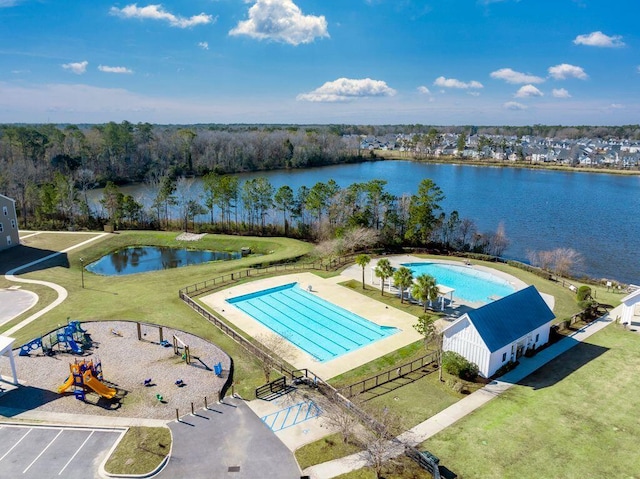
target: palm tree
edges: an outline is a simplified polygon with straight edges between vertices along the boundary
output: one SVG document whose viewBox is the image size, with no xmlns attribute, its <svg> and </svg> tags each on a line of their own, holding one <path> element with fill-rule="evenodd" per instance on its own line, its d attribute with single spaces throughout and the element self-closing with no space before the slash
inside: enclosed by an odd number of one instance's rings
<svg viewBox="0 0 640 479">
<path fill-rule="evenodd" d="M 413 274 L 411 270 L 406 267 L 402 266 L 396 270 L 393 276 L 394 285 L 400 289 L 401 304 L 403 303 L 404 295 L 404 291 L 408 288 L 413 284 Z"/>
<path fill-rule="evenodd" d="M 411 295 L 415 298 L 423 302 L 425 313 L 427 309 L 427 302 L 428 300 L 431 307 L 434 300 L 437 301 L 438 295 L 438 289 L 436 285 L 436 278 L 426 274 L 422 274 L 416 278 L 411 290 Z"/>
<path fill-rule="evenodd" d="M 365 288 L 365 267 L 370 263 L 371 259 L 370 255 L 364 254 L 360 254 L 356 256 L 355 261 L 362 269 L 362 286 L 364 290 Z"/>
<path fill-rule="evenodd" d="M 394 270 L 390 263 L 388 259 L 384 258 L 379 260 L 375 268 L 375 276 L 381 279 L 381 295 L 384 295 L 384 284 L 387 279 L 393 276 Z"/>
</svg>

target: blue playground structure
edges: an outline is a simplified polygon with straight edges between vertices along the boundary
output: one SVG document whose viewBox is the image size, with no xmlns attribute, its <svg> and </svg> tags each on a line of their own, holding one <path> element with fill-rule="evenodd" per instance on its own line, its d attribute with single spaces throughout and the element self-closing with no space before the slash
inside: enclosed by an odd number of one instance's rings
<svg viewBox="0 0 640 479">
<path fill-rule="evenodd" d="M 43 354 L 50 355 L 54 353 L 53 347 L 57 345 L 60 352 L 64 349 L 75 354 L 83 354 L 84 350 L 83 346 L 86 342 L 85 337 L 86 330 L 82 329 L 80 321 L 70 321 L 67 325 L 40 337 L 34 339 L 22 346 L 19 353 L 20 356 L 29 356 L 30 353 L 42 349 Z"/>
</svg>

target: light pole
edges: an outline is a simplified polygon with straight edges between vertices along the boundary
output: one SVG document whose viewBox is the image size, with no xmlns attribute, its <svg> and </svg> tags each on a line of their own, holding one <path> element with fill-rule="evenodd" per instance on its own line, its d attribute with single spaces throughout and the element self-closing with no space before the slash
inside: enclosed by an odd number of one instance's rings
<svg viewBox="0 0 640 479">
<path fill-rule="evenodd" d="M 82 257 L 78 260 L 80 260 L 81 266 L 81 283 L 83 290 L 84 288 L 84 261 Z"/>
</svg>

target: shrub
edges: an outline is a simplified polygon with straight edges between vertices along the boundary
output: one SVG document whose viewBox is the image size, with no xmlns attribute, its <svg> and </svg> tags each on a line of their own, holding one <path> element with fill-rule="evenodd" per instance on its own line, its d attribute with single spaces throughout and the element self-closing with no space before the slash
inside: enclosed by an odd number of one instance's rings
<svg viewBox="0 0 640 479">
<path fill-rule="evenodd" d="M 590 287 L 585 285 L 578 287 L 576 299 L 579 303 L 583 301 L 591 299 L 591 295 L 592 291 Z"/>
<path fill-rule="evenodd" d="M 442 360 L 442 368 L 448 373 L 457 376 L 462 379 L 466 380 L 473 381 L 477 378 L 479 370 L 478 366 L 475 364 L 470 362 L 458 353 L 451 351 L 447 351 L 443 353 Z"/>
<path fill-rule="evenodd" d="M 496 371 L 492 377 L 493 378 L 497 378 L 501 376 L 514 369 L 519 363 L 518 361 L 509 361 L 502 366 Z"/>
</svg>

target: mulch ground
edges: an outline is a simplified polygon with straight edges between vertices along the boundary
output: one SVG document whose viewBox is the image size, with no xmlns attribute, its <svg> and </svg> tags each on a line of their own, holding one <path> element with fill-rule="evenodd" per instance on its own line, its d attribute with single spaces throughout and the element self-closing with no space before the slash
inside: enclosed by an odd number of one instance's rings
<svg viewBox="0 0 640 479">
<path fill-rule="evenodd" d="M 168 348 L 159 344 L 159 330 L 156 326 L 142 325 L 142 340 L 138 340 L 136 322 L 82 322 L 89 344 L 82 356 L 54 348 L 54 354 L 50 356 L 44 355 L 41 350 L 33 352 L 28 357 L 18 356 L 18 350 L 13 351 L 21 387 L 0 396 L 0 406 L 19 409 L 78 414 L 87 414 L 164 419 L 174 419 L 176 407 L 181 415 L 191 413 L 191 401 L 198 408 L 204 406 L 204 397 L 211 403 L 215 402 L 229 372 L 230 358 L 218 347 L 200 338 L 187 333 L 163 327 L 163 337 L 171 344 Z M 56 391 L 70 375 L 69 364 L 77 360 L 101 362 L 105 384 L 117 389 L 117 397 L 111 400 L 103 398 L 93 392 L 87 393 L 85 402 L 75 399 L 72 386 L 67 392 L 60 394 Z M 182 359 L 183 349 L 176 356 L 172 343 L 174 334 L 190 347 L 191 361 L 189 365 Z M 11 373 L 8 358 L 0 357 L 0 369 L 5 377 Z M 220 378 L 214 372 L 214 365 L 221 363 L 223 371 Z M 182 381 L 182 386 L 176 385 L 176 381 Z M 149 385 L 143 384 L 150 378 Z"/>
</svg>

